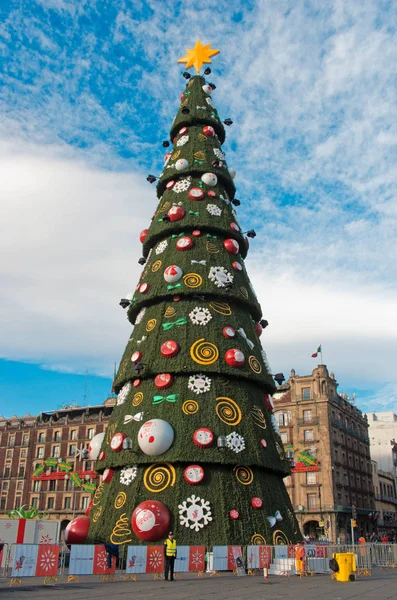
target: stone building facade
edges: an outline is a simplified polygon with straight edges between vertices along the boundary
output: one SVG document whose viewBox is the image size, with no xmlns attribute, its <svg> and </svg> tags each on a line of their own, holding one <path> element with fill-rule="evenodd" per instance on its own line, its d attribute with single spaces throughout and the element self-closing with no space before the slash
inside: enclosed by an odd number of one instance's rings
<svg viewBox="0 0 397 600">
<path fill-rule="evenodd" d="M 375 496 L 375 512 L 371 515 L 373 523 L 373 530 L 379 533 L 395 534 L 397 530 L 397 504 L 396 481 L 395 477 L 393 473 L 380 470 L 376 461 L 372 461 L 373 476 L 373 480 Z"/>
<path fill-rule="evenodd" d="M 326 365 L 318 365 L 309 376 L 297 376 L 293 369 L 288 381 L 279 387 L 274 397 L 274 413 L 278 423 L 285 450 L 294 466 L 290 477 L 286 478 L 285 482 L 302 531 L 306 535 L 317 538 L 325 537 L 333 541 L 350 541 L 350 522 L 355 506 L 357 513 L 357 524 L 356 535 L 372 530 L 370 515 L 375 509 L 367 418 L 348 398 L 337 393 L 338 384 L 333 373 L 329 374 Z"/>
</svg>

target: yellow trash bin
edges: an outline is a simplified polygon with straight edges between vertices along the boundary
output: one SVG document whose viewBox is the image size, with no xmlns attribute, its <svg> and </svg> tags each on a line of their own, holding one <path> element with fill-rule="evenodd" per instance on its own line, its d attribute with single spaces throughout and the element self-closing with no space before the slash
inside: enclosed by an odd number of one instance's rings
<svg viewBox="0 0 397 600">
<path fill-rule="evenodd" d="M 339 566 L 339 570 L 335 573 L 335 577 L 337 581 L 347 582 L 355 580 L 356 563 L 355 554 L 352 552 L 346 552 L 344 553 L 337 553 L 333 554 L 333 558 L 335 558 Z"/>
</svg>

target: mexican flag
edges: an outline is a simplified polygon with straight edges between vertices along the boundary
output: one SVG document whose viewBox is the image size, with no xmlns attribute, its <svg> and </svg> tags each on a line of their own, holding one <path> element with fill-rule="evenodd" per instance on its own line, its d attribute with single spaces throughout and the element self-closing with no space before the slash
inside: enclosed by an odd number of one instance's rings
<svg viewBox="0 0 397 600">
<path fill-rule="evenodd" d="M 317 349 L 317 351 L 311 355 L 312 358 L 316 358 L 318 355 L 318 354 L 322 352 L 322 349 L 321 344 Z"/>
</svg>

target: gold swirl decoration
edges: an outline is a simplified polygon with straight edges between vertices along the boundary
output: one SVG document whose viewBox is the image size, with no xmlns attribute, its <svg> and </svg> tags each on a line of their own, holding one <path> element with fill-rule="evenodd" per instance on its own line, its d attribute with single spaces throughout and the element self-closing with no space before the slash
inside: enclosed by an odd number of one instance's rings
<svg viewBox="0 0 397 600">
<path fill-rule="evenodd" d="M 215 302 L 216 301 L 209 303 L 210 308 L 214 310 L 217 313 L 225 316 L 229 316 L 232 315 L 232 311 L 230 305 L 226 302 L 221 302 L 223 301 Z"/>
<path fill-rule="evenodd" d="M 237 466 L 232 470 L 235 472 L 238 482 L 244 485 L 249 485 L 253 482 L 254 478 L 254 476 L 253 472 L 251 468 L 247 466 Z"/>
<path fill-rule="evenodd" d="M 149 332 L 153 330 L 156 326 L 157 322 L 158 321 L 154 318 L 148 321 L 146 325 L 146 331 Z"/>
<path fill-rule="evenodd" d="M 129 520 L 126 516 L 126 513 L 123 513 L 118 520 L 115 525 L 110 536 L 110 542 L 116 545 L 126 544 L 132 541 L 132 537 L 130 537 L 132 533 L 128 526 Z"/>
<path fill-rule="evenodd" d="M 137 406 L 143 401 L 144 397 L 143 393 L 141 392 L 137 392 L 134 396 L 132 400 L 132 406 L 136 407 Z"/>
<path fill-rule="evenodd" d="M 109 423 L 106 430 L 106 442 L 109 443 L 110 443 L 110 441 L 114 435 L 116 430 L 116 423 Z"/>
<path fill-rule="evenodd" d="M 187 415 L 192 415 L 198 412 L 199 408 L 199 405 L 197 401 L 193 400 L 185 400 L 182 406 L 182 411 Z"/>
<path fill-rule="evenodd" d="M 262 371 L 262 367 L 258 359 L 253 355 L 251 355 L 248 360 L 249 365 L 252 371 L 256 374 L 260 374 Z"/>
<path fill-rule="evenodd" d="M 273 544 L 276 545 L 289 545 L 289 542 L 287 537 L 284 532 L 280 530 L 276 530 L 273 534 Z"/>
<path fill-rule="evenodd" d="M 157 272 L 160 268 L 162 264 L 162 261 L 160 260 L 158 260 L 154 262 L 151 268 L 151 269 L 153 273 Z"/>
<path fill-rule="evenodd" d="M 143 479 L 143 483 L 148 491 L 155 493 L 161 492 L 170 486 L 172 487 L 175 485 L 176 477 L 176 472 L 174 467 L 169 463 L 162 463 L 160 464 L 155 464 L 146 469 Z"/>
<path fill-rule="evenodd" d="M 254 405 L 250 411 L 253 420 L 256 425 L 261 428 L 265 430 L 267 429 L 267 425 L 265 417 L 263 412 L 258 406 Z"/>
<path fill-rule="evenodd" d="M 251 538 L 251 544 L 254 545 L 266 545 L 266 540 L 264 536 L 255 533 Z"/>
<path fill-rule="evenodd" d="M 242 414 L 240 408 L 235 401 L 230 398 L 226 397 L 219 397 L 215 399 L 217 403 L 216 408 L 216 413 L 220 420 L 224 423 L 230 426 L 234 426 L 241 422 Z"/>
<path fill-rule="evenodd" d="M 216 254 L 220 252 L 219 248 L 212 242 L 208 240 L 207 239 L 206 248 L 207 252 L 211 254 Z"/>
<path fill-rule="evenodd" d="M 193 343 L 190 349 L 190 355 L 193 361 L 201 365 L 212 365 L 218 360 L 219 356 L 219 351 L 216 345 L 205 340 L 205 338 L 201 338 Z"/>
<path fill-rule="evenodd" d="M 179 157 L 181 152 L 180 150 L 176 150 L 171 156 L 171 160 L 175 160 Z"/>
<path fill-rule="evenodd" d="M 244 286 L 240 286 L 238 289 L 239 294 L 240 294 L 243 299 L 248 300 L 249 296 L 249 294 L 247 290 Z"/>
<path fill-rule="evenodd" d="M 93 501 L 93 506 L 95 506 L 99 504 L 104 490 L 104 485 L 102 482 L 97 488 L 94 494 Z"/>
<path fill-rule="evenodd" d="M 102 513 L 102 507 L 98 507 L 95 511 L 92 518 L 93 522 L 96 523 L 99 519 Z"/>
<path fill-rule="evenodd" d="M 188 104 L 189 98 L 187 97 L 185 97 L 182 101 L 180 105 L 180 108 L 182 108 Z"/>
<path fill-rule="evenodd" d="M 205 134 L 199 133 L 198 132 L 197 138 L 201 141 L 207 141 L 207 136 L 203 135 Z"/>
<path fill-rule="evenodd" d="M 205 152 L 201 150 L 194 152 L 194 158 L 200 161 L 204 161 L 206 157 L 205 156 Z"/>
<path fill-rule="evenodd" d="M 169 201 L 165 201 L 161 206 L 159 209 L 159 212 L 163 212 L 168 211 L 171 207 L 171 203 Z"/>
<path fill-rule="evenodd" d="M 184 283 L 187 287 L 192 288 L 196 288 L 200 287 L 203 281 L 201 276 L 199 274 L 195 273 L 187 273 L 183 278 Z"/>
<path fill-rule="evenodd" d="M 116 498 L 114 503 L 114 507 L 117 509 L 119 509 L 123 507 L 125 503 L 127 498 L 126 493 L 122 491 L 121 493 L 120 491 Z"/>
<path fill-rule="evenodd" d="M 173 318 L 177 314 L 175 309 L 173 307 L 169 306 L 168 306 L 165 311 L 164 316 L 166 318 Z"/>
</svg>

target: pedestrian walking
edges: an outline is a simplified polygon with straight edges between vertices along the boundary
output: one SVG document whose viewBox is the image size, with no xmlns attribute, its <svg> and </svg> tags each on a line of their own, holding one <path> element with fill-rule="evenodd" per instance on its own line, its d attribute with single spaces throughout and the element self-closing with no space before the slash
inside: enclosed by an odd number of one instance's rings
<svg viewBox="0 0 397 600">
<path fill-rule="evenodd" d="M 177 554 L 177 544 L 176 540 L 172 531 L 170 531 L 167 538 L 164 543 L 165 569 L 164 577 L 166 581 L 174 581 L 174 565 Z M 170 579 L 168 578 L 170 574 Z"/>
</svg>

